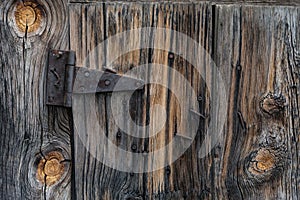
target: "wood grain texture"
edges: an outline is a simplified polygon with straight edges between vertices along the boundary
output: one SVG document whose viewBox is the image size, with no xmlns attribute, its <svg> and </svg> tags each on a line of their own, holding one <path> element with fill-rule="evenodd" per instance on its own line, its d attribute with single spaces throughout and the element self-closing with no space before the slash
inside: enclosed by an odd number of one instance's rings
<svg viewBox="0 0 300 200">
<path fill-rule="evenodd" d="M 0 199 L 72 199 L 117 199 L 298 199 L 300 194 L 299 163 L 299 70 L 300 58 L 299 7 L 274 5 L 299 5 L 299 1 L 214 1 L 202 2 L 198 1 L 160 2 L 155 1 L 139 3 L 110 1 L 71 1 L 71 5 L 64 1 L 47 2 L 40 0 L 33 3 L 40 4 L 45 13 L 45 28 L 34 29 L 29 33 L 27 28 L 18 30 L 12 19 L 14 15 L 14 1 L 5 1 L 0 4 L 0 59 L 1 63 L 0 84 L 0 131 L 0 150 L 1 154 L 0 183 Z M 200 121 L 196 137 L 190 148 L 175 162 L 161 169 L 152 172 L 151 158 L 161 163 L 172 158 L 172 150 L 155 157 L 152 152 L 169 143 L 177 133 L 184 132 L 188 127 L 177 128 L 182 115 L 176 98 L 169 89 L 153 84 L 147 85 L 144 90 L 135 93 L 131 101 L 130 114 L 134 122 L 141 125 L 146 125 L 154 121 L 158 122 L 163 119 L 163 113 L 154 114 L 150 111 L 157 103 L 166 109 L 167 119 L 165 127 L 156 135 L 150 137 L 150 130 L 141 128 L 138 133 L 149 138 L 137 138 L 121 130 L 114 119 L 112 108 L 119 110 L 127 109 L 124 105 L 111 103 L 112 99 L 122 103 L 128 94 L 122 91 L 115 98 L 111 94 L 87 95 L 73 96 L 88 106 L 74 108 L 83 110 L 73 118 L 82 118 L 88 133 L 94 132 L 95 128 L 101 127 L 104 134 L 119 148 L 137 153 L 149 153 L 142 163 L 131 157 L 117 158 L 108 151 L 108 145 L 105 141 L 81 140 L 76 133 L 76 124 L 72 125 L 71 110 L 45 106 L 45 68 L 49 48 L 76 50 L 77 65 L 102 70 L 110 58 L 118 54 L 129 45 L 142 45 L 142 40 L 157 47 L 163 44 L 168 51 L 146 48 L 129 52 L 115 60 L 112 65 L 113 69 L 122 74 L 129 72 L 130 76 L 145 80 L 154 75 L 171 89 L 180 88 L 184 94 L 188 91 L 170 70 L 153 68 L 137 73 L 129 70 L 146 63 L 157 63 L 170 66 L 185 77 L 197 93 L 199 102 L 195 111 L 205 115 Z M 207 82 L 196 77 L 197 72 L 193 66 L 179 55 L 169 54 L 171 49 L 188 46 L 186 42 L 167 34 L 163 35 L 150 33 L 129 36 L 133 42 L 122 40 L 117 43 L 109 43 L 91 54 L 95 47 L 107 38 L 124 31 L 149 26 L 159 28 L 169 28 L 186 34 L 201 44 L 214 59 L 227 85 L 228 100 L 224 99 L 224 104 L 229 103 L 227 118 L 223 133 L 224 139 L 204 158 L 198 158 L 197 154 L 202 143 L 210 120 L 212 103 L 209 95 L 215 92 L 207 89 L 217 87 L 214 74 L 209 73 L 208 58 L 204 57 L 201 64 Z M 94 149 L 97 142 L 103 146 L 104 152 L 110 155 L 110 159 L 125 165 L 147 169 L 147 173 L 122 172 L 106 166 L 97 160 L 88 150 Z M 127 117 L 122 115 L 122 124 L 132 130 Z M 71 157 L 73 158 L 72 175 L 73 190 L 71 196 Z M 70 134 L 75 131 L 72 139 L 73 151 L 71 153 Z"/>
<path fill-rule="evenodd" d="M 104 5 L 91 5 L 89 6 L 75 5 L 70 6 L 71 26 L 71 32 L 73 40 L 71 42 L 71 48 L 76 50 L 79 65 L 100 69 L 106 64 L 106 58 L 118 53 L 118 50 L 124 45 L 129 45 L 125 41 L 117 46 L 109 46 L 113 51 L 107 52 L 106 49 L 99 49 L 95 56 L 91 57 L 88 53 L 94 50 L 94 48 L 106 38 L 127 29 L 141 27 L 141 19 L 133 19 L 136 15 L 140 17 L 147 17 L 147 7 L 143 7 L 138 5 L 122 4 L 106 4 Z M 143 195 L 143 174 L 139 175 L 130 173 L 121 172 L 106 166 L 101 163 L 86 150 L 90 148 L 90 144 L 83 144 L 77 134 L 74 139 L 75 155 L 75 190 L 77 199 L 129 199 Z M 97 102 L 97 119 L 99 123 L 104 129 L 105 135 L 114 143 L 127 150 L 131 150 L 133 139 L 128 137 L 120 132 L 114 122 L 111 113 L 111 94 L 102 94 L 96 96 Z M 137 51 L 119 59 L 114 63 L 114 69 L 123 74 L 131 66 L 143 62 L 141 57 L 143 55 L 147 55 L 147 51 L 143 54 Z M 86 116 L 79 116 L 87 119 L 91 119 L 88 113 Z M 93 126 L 93 121 L 89 121 L 87 127 Z M 120 94 L 119 98 L 121 102 L 124 95 Z M 82 99 L 88 102 L 92 98 L 87 98 Z M 88 63 L 84 62 L 88 57 Z M 142 58 L 147 61 L 147 57 Z"/>
<path fill-rule="evenodd" d="M 162 0 L 164 1 L 156 0 L 129 0 L 125 2 L 140 3 L 151 3 L 155 4 L 172 3 L 172 2 L 177 3 L 182 3 L 186 4 L 191 3 L 210 3 L 214 5 L 227 4 L 235 4 L 248 5 L 246 4 L 255 5 L 278 5 L 295 6 L 299 6 L 300 2 L 297 0 L 171 0 Z M 96 3 L 117 2 L 122 2 L 122 0 L 71 0 L 68 2 L 73 3 L 82 3 L 80 4 L 89 3 Z"/>
<path fill-rule="evenodd" d="M 95 47 L 106 38 L 125 31 L 143 27 L 170 28 L 186 34 L 196 41 L 200 42 L 207 51 L 212 52 L 212 11 L 208 4 L 178 4 L 174 3 L 156 4 L 107 3 L 96 5 L 92 4 L 88 5 L 72 4 L 70 8 L 71 30 L 71 49 L 76 50 L 79 65 L 100 69 L 110 57 L 117 55 L 128 46 L 135 45 L 125 40 L 114 43 L 108 43 L 105 49 L 99 49 L 96 54 L 91 54 Z M 112 169 L 102 164 L 86 150 L 92 147 L 90 143 L 83 144 L 80 138 L 76 134 L 74 143 L 75 151 L 75 190 L 77 199 L 88 199 L 92 198 L 105 199 L 178 199 L 187 198 L 191 199 L 208 197 L 210 188 L 213 183 L 210 179 L 210 174 L 212 158 L 210 156 L 200 161 L 197 158 L 197 152 L 204 137 L 204 131 L 207 124 L 204 120 L 201 124 L 202 134 L 198 135 L 191 148 L 175 163 L 165 168 L 144 174 L 126 173 Z M 98 105 L 96 119 L 91 117 L 91 108 L 85 108 L 84 114 L 77 116 L 87 121 L 86 129 L 91 131 L 95 120 L 99 120 L 100 125 L 105 126 L 105 133 L 110 140 L 120 148 L 138 153 L 150 153 L 164 146 L 173 138 L 177 131 L 186 132 L 184 128 L 177 130 L 176 126 L 180 121 L 180 113 L 177 100 L 168 89 L 155 84 L 147 85 L 143 92 L 136 93 L 132 101 L 132 116 L 136 123 L 145 125 L 154 121 L 158 122 L 163 119 L 161 115 L 151 113 L 151 109 L 158 103 L 168 112 L 167 125 L 156 135 L 151 137 L 149 129 L 141 129 L 140 134 L 150 137 L 145 139 L 133 137 L 119 129 L 112 115 L 111 106 L 116 107 L 110 103 L 112 96 L 108 94 L 97 95 Z M 162 44 L 168 50 L 187 46 L 186 41 L 181 41 L 171 35 L 150 34 L 130 35 L 132 43 L 139 43 L 144 41 L 153 45 L 153 49 L 142 49 L 124 54 L 111 65 L 117 72 L 123 74 L 140 65 L 150 63 L 169 65 L 180 72 L 192 85 L 197 92 L 203 99 L 197 111 L 205 113 L 209 108 L 205 106 L 205 98 L 208 94 L 203 80 L 191 75 L 197 73 L 193 66 L 176 54 L 170 61 L 169 51 L 154 49 Z M 182 87 L 167 68 L 151 68 L 140 73 L 128 72 L 131 76 L 145 80 L 152 75 L 170 87 Z M 162 162 L 166 159 L 171 159 L 171 152 L 158 156 L 150 155 L 140 167 L 153 171 L 150 160 L 155 158 L 157 162 Z M 124 165 L 141 164 L 131 157 L 123 159 Z M 121 102 L 126 97 L 126 93 L 119 93 L 117 102 Z M 89 102 L 88 105 L 94 105 L 88 98 L 79 97 L 82 101 Z M 123 123 L 129 127 L 128 119 L 124 115 Z M 121 110 L 125 108 L 121 105 L 117 109 Z M 104 54 L 107 60 L 102 60 Z M 187 109 L 181 112 L 189 112 Z"/>
<path fill-rule="evenodd" d="M 222 173 L 227 191 L 223 195 L 233 199 L 299 199 L 299 164 L 295 164 L 299 161 L 299 150 L 297 146 L 299 142 L 299 126 L 298 117 L 299 107 L 298 103 L 299 79 L 296 75 L 299 69 L 299 21 L 299 8 L 271 7 L 233 6 L 216 6 L 216 28 L 217 32 L 216 49 L 217 53 L 215 57 L 218 66 L 223 69 L 228 81 L 230 98 L 229 105 L 228 122 L 225 129 L 226 139 L 222 145 L 223 153 L 220 162 Z"/>
<path fill-rule="evenodd" d="M 71 149 L 70 144 L 69 114 L 68 110 L 57 108 L 48 108 L 45 104 L 45 88 L 44 86 L 47 57 L 49 48 L 57 48 L 68 49 L 68 30 L 66 11 L 66 1 L 58 1 L 52 2 L 40 0 L 33 3 L 29 1 L 23 1 L 24 6 L 39 6 L 30 10 L 42 9 L 45 13 L 37 17 L 43 17 L 43 23 L 46 22 L 44 28 L 37 27 L 28 31 L 33 22 L 26 27 L 26 18 L 25 21 L 25 30 L 21 29 L 17 32 L 17 25 L 14 21 L 16 5 L 22 3 L 18 1 L 2 1 L 0 5 L 1 16 L 0 19 L 0 66 L 1 70 L 0 75 L 0 113 L 0 150 L 1 154 L 0 169 L 0 199 L 70 199 L 70 177 L 71 173 L 70 166 Z M 41 160 L 47 160 L 49 152 L 61 152 L 63 162 L 65 162 L 61 178 L 48 186 L 47 182 L 41 182 L 37 177 L 38 165 Z M 42 23 L 36 25 L 42 27 Z M 22 15 L 22 11 L 18 14 Z"/>
<path fill-rule="evenodd" d="M 75 190 L 78 199 L 98 198 L 103 199 L 287 199 L 294 199 L 299 197 L 298 158 L 299 152 L 297 145 L 299 141 L 298 102 L 299 78 L 298 74 L 299 56 L 299 8 L 268 6 L 213 5 L 204 3 L 163 3 L 159 4 L 141 3 L 110 2 L 101 4 L 71 4 L 70 8 L 72 41 L 70 47 L 76 51 L 80 64 L 100 69 L 109 57 L 119 53 L 130 42 L 122 41 L 116 44 L 110 44 L 97 52 L 96 57 L 88 57 L 86 64 L 83 59 L 100 43 L 107 38 L 123 31 L 146 26 L 170 28 L 186 34 L 200 43 L 215 60 L 227 85 L 227 91 L 229 95 L 227 121 L 224 128 L 224 140 L 218 145 L 203 159 L 197 158 L 197 153 L 205 136 L 209 120 L 205 119 L 200 122 L 198 133 L 192 145 L 182 157 L 172 164 L 162 169 L 142 174 L 126 173 L 109 168 L 97 161 L 86 149 L 79 138 L 75 139 Z M 156 103 L 166 108 L 168 119 L 166 126 L 156 136 L 143 139 L 133 137 L 119 130 L 118 125 L 113 119 L 110 102 L 112 95 L 98 95 L 97 119 L 105 129 L 105 133 L 112 142 L 122 149 L 139 153 L 152 152 L 168 143 L 177 131 L 177 125 L 179 116 L 178 103 L 170 91 L 157 85 L 148 85 L 142 93 L 136 93 L 132 103 L 136 123 L 144 124 L 161 119 L 161 115 L 154 115 L 149 111 Z M 210 106 L 209 92 L 203 80 L 196 78 L 193 74 L 197 73 L 187 61 L 176 54 L 170 61 L 170 52 L 154 49 L 143 49 L 123 55 L 113 63 L 113 69 L 122 74 L 137 66 L 148 62 L 169 65 L 184 75 L 196 90 L 200 100 L 198 112 L 206 116 L 210 114 Z M 137 38 L 134 42 L 145 40 L 155 46 L 161 43 L 169 49 L 186 45 L 185 41 L 177 40 L 170 35 L 153 35 L 140 35 L 129 36 Z M 136 74 L 132 72 L 131 76 L 144 79 L 154 74 L 171 88 L 181 85 L 168 70 L 151 68 L 146 72 Z M 170 154 L 167 152 L 158 158 L 156 162 L 162 162 L 166 159 L 170 159 Z M 214 86 L 214 75 L 207 73 L 205 79 Z M 150 161 L 146 157 L 144 167 L 151 171 Z M 124 164 L 133 165 L 135 161 L 125 157 Z M 121 102 L 127 95 L 121 92 L 117 98 Z M 143 136 L 149 136 L 149 130 L 140 131 Z M 88 124 L 90 130 L 93 126 L 93 119 Z M 123 123 L 129 125 L 128 120 L 124 117 Z M 82 97 L 82 102 L 90 99 Z M 125 109 L 121 104 L 117 109 Z M 87 115 L 81 117 L 90 119 Z M 110 53 L 107 49 L 114 49 Z"/>
</svg>

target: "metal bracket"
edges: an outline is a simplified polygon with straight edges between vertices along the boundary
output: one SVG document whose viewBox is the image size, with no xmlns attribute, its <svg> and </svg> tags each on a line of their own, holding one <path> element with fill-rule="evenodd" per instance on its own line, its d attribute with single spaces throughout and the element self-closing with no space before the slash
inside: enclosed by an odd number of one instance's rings
<svg viewBox="0 0 300 200">
<path fill-rule="evenodd" d="M 110 70 L 103 71 L 93 70 L 88 68 L 80 67 L 75 67 L 76 61 L 75 56 L 75 52 L 71 51 L 51 50 L 49 53 L 46 86 L 47 84 L 47 99 L 46 103 L 47 105 L 68 107 L 72 107 L 72 96 L 74 93 L 79 94 L 103 93 L 140 90 L 144 88 L 144 81 L 120 75 L 114 73 Z"/>
</svg>

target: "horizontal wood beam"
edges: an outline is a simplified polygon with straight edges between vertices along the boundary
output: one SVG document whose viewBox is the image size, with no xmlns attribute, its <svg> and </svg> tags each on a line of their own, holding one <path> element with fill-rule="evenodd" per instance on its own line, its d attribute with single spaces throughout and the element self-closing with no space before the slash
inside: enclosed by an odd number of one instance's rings
<svg viewBox="0 0 300 200">
<path fill-rule="evenodd" d="M 201 3 L 205 2 L 210 3 L 217 5 L 227 4 L 231 4 L 252 5 L 258 5 L 281 6 L 279 5 L 286 6 L 300 6 L 300 1 L 296 0 L 207 0 L 209 1 L 201 0 L 162 0 L 164 1 L 156 0 L 106 0 L 70 0 L 69 3 L 82 3 L 80 4 L 89 3 L 108 3 L 112 2 L 117 3 L 155 3 L 153 4 L 160 3 L 158 4 L 165 3 Z"/>
</svg>

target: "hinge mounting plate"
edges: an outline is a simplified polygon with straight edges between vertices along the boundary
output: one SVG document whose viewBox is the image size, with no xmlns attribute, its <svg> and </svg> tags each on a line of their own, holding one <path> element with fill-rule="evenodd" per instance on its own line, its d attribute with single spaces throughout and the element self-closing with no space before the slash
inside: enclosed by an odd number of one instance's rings
<svg viewBox="0 0 300 200">
<path fill-rule="evenodd" d="M 140 90 L 144 88 L 144 81 L 137 79 L 120 75 L 114 73 L 110 70 L 102 71 L 81 67 L 76 67 L 75 51 L 50 50 L 48 57 L 48 64 L 46 84 L 47 90 L 47 98 L 46 103 L 47 105 L 68 107 L 72 107 L 72 97 L 73 93 L 79 94 L 96 93 L 106 93 L 120 91 L 129 91 Z"/>
</svg>

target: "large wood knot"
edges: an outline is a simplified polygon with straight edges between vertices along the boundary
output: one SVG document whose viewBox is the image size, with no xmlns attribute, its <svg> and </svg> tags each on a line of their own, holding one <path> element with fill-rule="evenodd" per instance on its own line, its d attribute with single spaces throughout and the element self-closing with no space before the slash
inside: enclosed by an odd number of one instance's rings
<svg viewBox="0 0 300 200">
<path fill-rule="evenodd" d="M 61 153 L 56 151 L 55 151 L 48 153 L 46 156 L 39 161 L 37 172 L 37 179 L 42 183 L 48 185 L 48 186 L 53 184 L 60 180 L 62 176 L 65 172 L 66 170 L 66 166 L 64 160 L 64 159 Z"/>
<path fill-rule="evenodd" d="M 46 24 L 46 19 L 45 12 L 43 8 L 40 4 L 35 1 L 31 0 L 33 1 L 25 1 L 17 2 L 14 4 L 12 6 L 9 13 L 9 18 L 13 19 L 13 23 L 11 25 L 14 31 L 18 36 L 23 37 L 24 35 L 29 36 L 40 34 L 42 33 L 45 28 Z"/>
<path fill-rule="evenodd" d="M 280 114 L 284 109 L 285 100 L 283 96 L 282 95 L 278 95 L 270 93 L 269 93 L 263 97 L 260 101 L 259 107 L 260 105 L 260 110 L 262 111 L 265 116 L 272 116 Z"/>
</svg>

